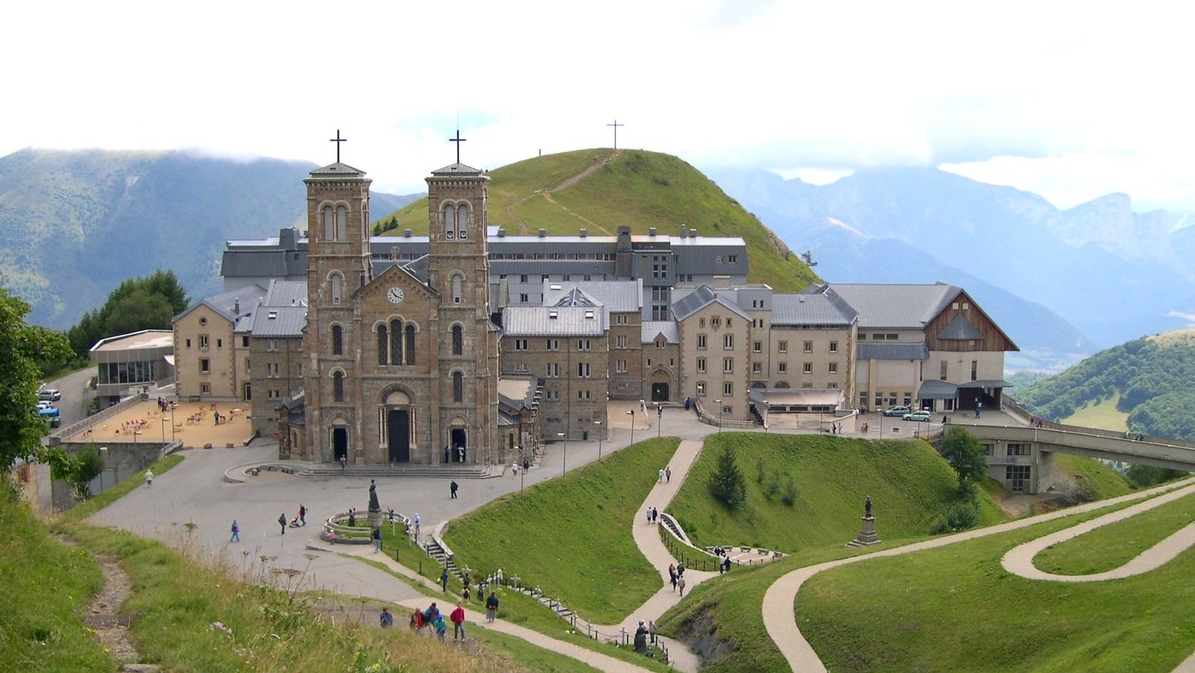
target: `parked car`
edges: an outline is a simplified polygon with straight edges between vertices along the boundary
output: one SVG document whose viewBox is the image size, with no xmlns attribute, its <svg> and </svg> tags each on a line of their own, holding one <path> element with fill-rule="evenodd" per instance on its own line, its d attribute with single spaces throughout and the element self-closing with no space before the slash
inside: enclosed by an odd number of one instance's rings
<svg viewBox="0 0 1195 673">
<path fill-rule="evenodd" d="M 906 414 L 912 411 L 908 406 L 895 406 L 883 411 L 883 415 L 889 417 L 902 417 Z"/>
<path fill-rule="evenodd" d="M 54 403 L 48 400 L 39 400 L 37 404 L 38 410 L 50 408 L 54 406 Z"/>
<path fill-rule="evenodd" d="M 42 418 L 48 420 L 51 428 L 56 428 L 60 426 L 61 422 L 60 412 L 57 408 L 51 407 L 47 407 L 38 409 L 38 415 Z"/>
<path fill-rule="evenodd" d="M 906 421 L 925 422 L 929 421 L 931 417 L 931 413 L 926 410 L 918 410 L 907 413 L 902 416 L 902 419 Z"/>
<path fill-rule="evenodd" d="M 48 388 L 40 391 L 39 394 L 39 401 L 50 401 L 55 402 L 61 400 L 61 394 L 60 390 L 52 388 Z"/>
</svg>

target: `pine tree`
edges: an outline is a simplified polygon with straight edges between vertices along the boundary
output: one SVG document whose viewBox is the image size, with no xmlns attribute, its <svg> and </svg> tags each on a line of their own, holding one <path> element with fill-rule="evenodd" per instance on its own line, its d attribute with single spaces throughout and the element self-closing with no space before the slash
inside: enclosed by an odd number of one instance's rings
<svg viewBox="0 0 1195 673">
<path fill-rule="evenodd" d="M 713 497 L 723 503 L 731 510 L 736 510 L 746 502 L 746 481 L 736 462 L 735 449 L 725 444 L 717 458 L 717 464 L 709 479 L 708 486 Z"/>
</svg>

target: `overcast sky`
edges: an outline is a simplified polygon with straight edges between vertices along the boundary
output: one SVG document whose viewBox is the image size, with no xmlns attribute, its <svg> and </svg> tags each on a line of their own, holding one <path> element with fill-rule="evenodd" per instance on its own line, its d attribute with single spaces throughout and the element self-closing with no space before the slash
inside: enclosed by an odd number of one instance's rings
<svg viewBox="0 0 1195 673">
<path fill-rule="evenodd" d="M 1132 195 L 1137 210 L 1180 202 L 1195 208 L 1195 135 L 1192 124 L 1190 9 L 1176 2 L 867 2 L 732 0 L 357 2 L 113 2 L 40 0 L 7 5 L 0 48 L 5 100 L 0 126 L 0 156 L 25 147 L 143 149 L 194 148 L 221 155 L 296 158 L 326 164 L 336 159 L 332 136 L 343 133 L 342 161 L 366 171 L 381 191 L 407 193 L 424 190 L 423 176 L 456 159 L 450 138 L 458 125 L 464 137 L 461 162 L 487 170 L 536 155 L 613 145 L 613 121 L 619 121 L 618 146 L 675 154 L 698 167 L 730 166 L 763 168 L 821 183 L 860 167 L 900 165 L 939 166 L 983 181 L 1035 191 L 1064 208 L 1116 190 Z"/>
</svg>

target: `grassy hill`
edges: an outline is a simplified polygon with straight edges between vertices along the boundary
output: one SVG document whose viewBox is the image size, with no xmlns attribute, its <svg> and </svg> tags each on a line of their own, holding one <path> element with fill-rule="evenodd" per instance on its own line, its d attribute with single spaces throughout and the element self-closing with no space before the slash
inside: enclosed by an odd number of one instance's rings
<svg viewBox="0 0 1195 673">
<path fill-rule="evenodd" d="M 697 229 L 700 236 L 715 237 L 740 236 L 747 242 L 751 282 L 767 283 L 780 292 L 794 292 L 817 280 L 816 275 L 773 233 L 701 173 L 677 157 L 646 151 L 593 149 L 536 157 L 490 171 L 488 214 L 490 224 L 505 227 L 510 234 L 535 233 L 541 228 L 554 235 L 576 235 L 582 227 L 591 235 L 614 235 L 620 225 L 631 225 L 633 233 L 644 234 L 653 226 L 662 234 L 679 235 L 682 224 Z M 422 199 L 393 214 L 380 218 L 375 233 L 407 229 L 425 236 L 428 226 L 428 200 Z"/>
<path fill-rule="evenodd" d="M 787 551 L 843 544 L 857 535 L 865 497 L 871 495 L 884 539 L 927 535 L 931 522 L 956 502 L 957 477 L 947 463 L 925 442 L 914 440 L 869 441 L 835 436 L 759 435 L 755 433 L 721 433 L 710 436 L 701 456 L 668 511 L 677 518 L 696 545 L 746 544 Z M 722 444 L 735 447 L 738 466 L 748 481 L 747 505 L 733 513 L 711 499 L 705 486 Z M 800 492 L 794 507 L 785 506 L 778 495 L 769 498 L 765 491 L 775 477 L 785 483 L 791 478 Z M 984 498 L 985 525 L 1003 520 L 996 507 Z"/>
<path fill-rule="evenodd" d="M 1061 373 L 1038 381 L 1021 391 L 1011 390 L 1010 395 L 1032 412 L 1053 419 L 1115 430 L 1129 429 L 1154 436 L 1195 441 L 1195 390 L 1190 385 L 1195 378 L 1195 330 L 1187 329 L 1135 340 L 1097 353 Z"/>
</svg>

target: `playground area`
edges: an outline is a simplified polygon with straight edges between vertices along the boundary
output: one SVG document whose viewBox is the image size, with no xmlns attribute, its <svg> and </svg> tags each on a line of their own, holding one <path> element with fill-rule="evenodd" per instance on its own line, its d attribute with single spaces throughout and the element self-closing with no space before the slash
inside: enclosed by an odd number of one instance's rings
<svg viewBox="0 0 1195 673">
<path fill-rule="evenodd" d="M 165 411 L 161 410 L 156 399 L 150 399 L 123 410 L 68 438 L 67 441 L 100 442 L 141 442 L 164 443 L 178 441 L 187 447 L 203 447 L 210 444 L 214 447 L 242 446 L 253 436 L 248 405 L 232 402 L 168 402 Z"/>
</svg>

